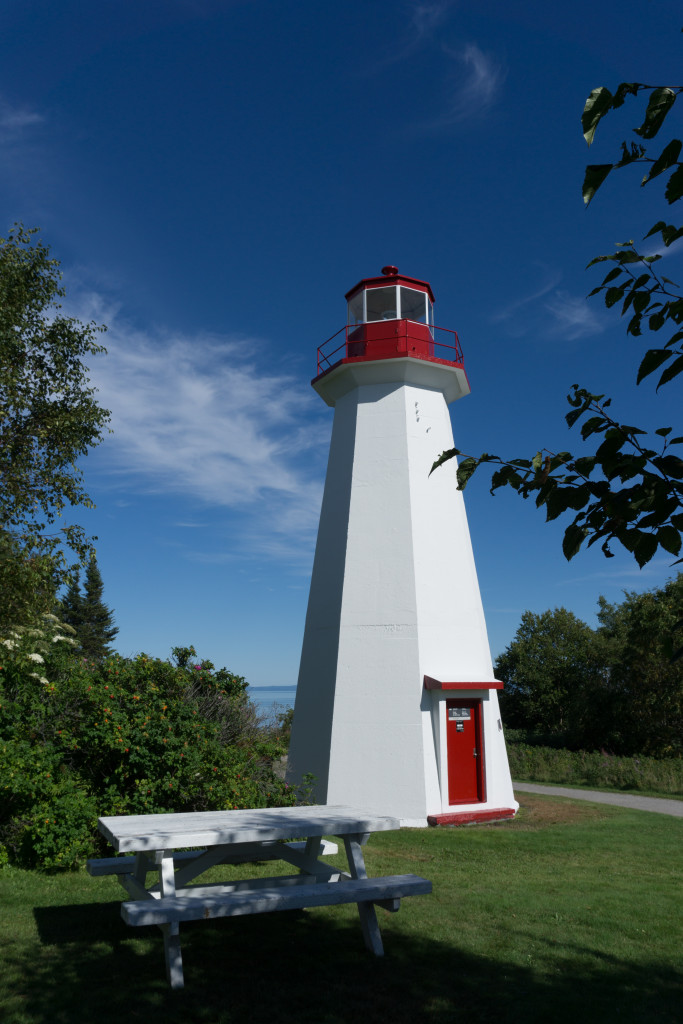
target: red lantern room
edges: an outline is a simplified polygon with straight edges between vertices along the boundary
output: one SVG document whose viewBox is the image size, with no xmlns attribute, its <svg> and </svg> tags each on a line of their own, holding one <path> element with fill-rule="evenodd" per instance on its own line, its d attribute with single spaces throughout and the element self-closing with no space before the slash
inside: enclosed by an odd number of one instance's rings
<svg viewBox="0 0 683 1024">
<path fill-rule="evenodd" d="M 463 368 L 463 359 L 456 331 L 435 327 L 433 315 L 434 295 L 428 282 L 402 275 L 395 266 L 384 266 L 382 276 L 363 279 L 346 294 L 347 306 L 347 324 L 318 349 L 318 379 L 341 363 L 364 362 L 406 357 Z"/>
</svg>

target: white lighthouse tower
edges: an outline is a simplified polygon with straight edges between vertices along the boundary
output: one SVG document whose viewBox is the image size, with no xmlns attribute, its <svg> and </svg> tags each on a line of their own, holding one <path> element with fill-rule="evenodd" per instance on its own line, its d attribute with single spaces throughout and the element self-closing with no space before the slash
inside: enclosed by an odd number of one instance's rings
<svg viewBox="0 0 683 1024">
<path fill-rule="evenodd" d="M 315 778 L 315 802 L 355 805 L 399 817 L 404 825 L 463 823 L 512 817 L 518 806 L 513 795 L 497 695 L 503 684 L 495 681 L 462 493 L 457 488 L 455 459 L 430 476 L 430 467 L 441 452 L 454 446 L 448 405 L 470 392 L 456 333 L 433 325 L 433 295 L 429 283 L 402 275 L 391 265 L 378 277 L 364 279 L 347 293 L 348 324 L 319 350 L 315 390 L 335 411 L 328 466 L 308 605 L 289 756 L 289 775 L 297 781 L 310 772 Z"/>
</svg>

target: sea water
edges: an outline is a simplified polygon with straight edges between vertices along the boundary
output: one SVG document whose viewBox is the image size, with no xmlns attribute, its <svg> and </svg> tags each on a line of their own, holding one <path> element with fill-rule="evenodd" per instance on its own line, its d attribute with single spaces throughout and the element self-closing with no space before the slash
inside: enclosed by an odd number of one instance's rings
<svg viewBox="0 0 683 1024">
<path fill-rule="evenodd" d="M 263 714 L 270 717 L 294 707 L 296 691 L 296 686 L 250 686 L 248 690 L 248 696 Z"/>
</svg>

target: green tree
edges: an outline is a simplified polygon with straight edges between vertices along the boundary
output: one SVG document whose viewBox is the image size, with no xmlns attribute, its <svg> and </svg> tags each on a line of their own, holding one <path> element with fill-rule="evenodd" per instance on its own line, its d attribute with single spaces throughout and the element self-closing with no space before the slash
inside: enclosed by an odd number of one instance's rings
<svg viewBox="0 0 683 1024">
<path fill-rule="evenodd" d="M 103 601 L 103 580 L 94 554 L 87 563 L 83 595 L 81 595 L 78 580 L 74 581 L 67 592 L 62 608 L 63 621 L 73 626 L 81 645 L 83 655 L 89 659 L 98 661 L 112 653 L 111 644 L 119 630 L 115 625 L 113 613 Z"/>
<path fill-rule="evenodd" d="M 600 632 L 610 649 L 608 685 L 613 703 L 613 712 L 606 744 L 617 753 L 628 754 L 640 753 L 658 757 L 683 756 L 683 660 L 672 657 L 683 627 L 683 573 L 662 588 L 644 593 L 627 592 L 622 603 L 613 606 L 600 597 L 598 617 L 601 624 Z"/>
<path fill-rule="evenodd" d="M 52 611 L 55 599 L 56 584 L 52 558 L 24 547 L 11 532 L 0 528 L 0 615 L 0 635 L 7 632 L 9 627 L 22 625 Z"/>
<path fill-rule="evenodd" d="M 577 456 L 567 451 L 540 450 L 531 458 L 504 459 L 496 455 L 465 456 L 457 471 L 461 490 L 481 464 L 493 465 L 491 492 L 508 485 L 525 499 L 533 496 L 537 507 L 545 510 L 547 521 L 566 513 L 574 516 L 564 532 L 563 552 L 570 560 L 584 544 L 601 543 L 604 555 L 612 557 L 611 544 L 615 540 L 632 553 L 641 567 L 653 557 L 659 546 L 672 555 L 680 554 L 683 529 L 683 461 L 677 451 L 683 436 L 672 436 L 671 426 L 660 427 L 649 437 L 644 429 L 617 421 L 609 410 L 611 400 L 574 384 L 567 398 L 572 410 L 565 416 L 569 428 L 580 422 L 581 439 L 597 445 L 591 454 Z M 602 282 L 590 294 L 602 294 L 608 309 L 620 305 L 621 316 L 628 314 L 627 333 L 637 338 L 672 332 L 665 341 L 653 341 L 639 361 L 637 384 L 661 369 L 657 389 L 674 380 L 683 370 L 683 300 L 677 286 L 654 268 L 662 254 L 642 255 L 629 240 L 611 254 L 596 257 L 588 266 L 606 262 L 613 264 Z M 656 138 L 683 87 L 671 87 L 622 82 L 614 93 L 603 87 L 591 91 L 582 114 L 583 135 L 590 146 L 601 118 L 623 105 L 627 98 L 648 96 L 640 127 L 633 129 L 638 141 L 622 142 L 620 159 L 612 163 L 588 165 L 582 190 L 586 206 L 613 170 L 638 163 L 647 167 L 641 186 L 666 175 L 664 198 L 670 206 L 683 197 L 682 141 L 671 138 L 654 157 L 643 144 Z M 644 237 L 659 236 L 665 249 L 683 235 L 683 227 L 658 220 Z M 431 470 L 463 452 L 452 449 L 441 454 Z"/>
<path fill-rule="evenodd" d="M 566 739 L 579 738 L 590 695 L 598 689 L 605 673 L 604 649 L 599 636 L 585 623 L 563 607 L 537 615 L 525 610 L 513 641 L 497 660 L 495 667 L 496 676 L 504 681 L 505 689 L 501 699 L 502 712 L 507 726 L 527 729 L 546 734 L 556 734 Z"/>
<path fill-rule="evenodd" d="M 92 541 L 80 526 L 60 523 L 69 506 L 92 506 L 77 461 L 101 440 L 110 413 L 98 405 L 84 360 L 105 350 L 95 340 L 101 328 L 64 315 L 57 301 L 64 295 L 58 261 L 50 257 L 49 248 L 35 237 L 36 231 L 17 226 L 0 243 L 0 532 L 4 565 L 2 569 L 3 599 L 0 615 L 0 631 L 35 618 L 52 602 L 59 586 L 67 580 L 72 569 L 66 551 L 85 564 L 92 550 Z"/>
<path fill-rule="evenodd" d="M 80 586 L 80 571 L 76 569 L 69 584 L 66 592 L 59 603 L 58 610 L 60 620 L 65 623 L 71 626 L 77 634 L 83 620 L 83 598 Z"/>
<path fill-rule="evenodd" d="M 624 601 L 614 605 L 599 597 L 599 628 L 594 630 L 562 608 L 536 615 L 526 610 L 513 641 L 496 662 L 496 675 L 506 683 L 500 701 L 506 725 L 558 737 L 569 748 L 589 750 L 604 749 L 616 754 L 661 757 L 683 757 L 683 659 L 674 659 L 675 648 L 683 638 L 683 573 L 663 587 L 646 593 L 625 592 Z"/>
</svg>

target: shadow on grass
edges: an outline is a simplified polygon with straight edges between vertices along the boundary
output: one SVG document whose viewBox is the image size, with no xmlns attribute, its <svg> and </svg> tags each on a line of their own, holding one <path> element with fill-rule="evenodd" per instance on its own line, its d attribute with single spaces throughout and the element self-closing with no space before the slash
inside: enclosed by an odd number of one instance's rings
<svg viewBox="0 0 683 1024">
<path fill-rule="evenodd" d="M 483 1022 L 551 1022 L 561 1024 L 615 1021 L 631 1023 L 680 1021 L 681 993 L 673 970 L 623 962 L 580 949 L 580 965 L 556 967 L 557 973 L 509 964 L 459 951 L 456 945 L 430 941 L 392 929 L 389 916 L 381 913 L 386 954 L 381 960 L 364 951 L 356 914 L 332 919 L 316 913 L 285 913 L 181 926 L 186 989 L 173 992 L 166 985 L 161 937 L 157 928 L 130 929 L 119 919 L 119 903 L 97 903 L 34 909 L 42 944 L 38 956 L 24 957 L 5 950 L 10 985 L 4 994 L 12 1021 L 58 1024 L 107 1024 L 124 1018 L 149 1024 L 230 1024 L 247 1021 L 257 1024 L 344 1024 L 361 1020 L 364 1024 L 449 1024 L 454 1021 Z"/>
</svg>

